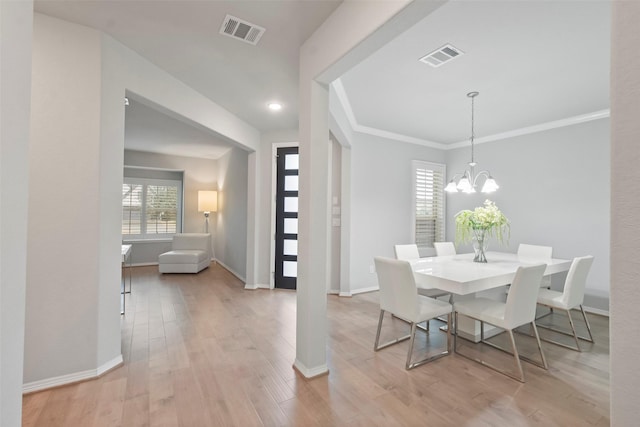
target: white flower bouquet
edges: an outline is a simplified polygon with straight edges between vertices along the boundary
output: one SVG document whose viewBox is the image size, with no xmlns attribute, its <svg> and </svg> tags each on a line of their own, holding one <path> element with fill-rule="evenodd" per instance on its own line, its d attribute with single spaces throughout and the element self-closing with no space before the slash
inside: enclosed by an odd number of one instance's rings
<svg viewBox="0 0 640 427">
<path fill-rule="evenodd" d="M 466 243 L 472 240 L 474 232 L 481 231 L 488 237 L 495 236 L 498 241 L 502 243 L 505 236 L 509 239 L 510 231 L 510 225 L 508 220 L 505 216 L 492 201 L 486 199 L 484 206 L 475 208 L 475 210 L 464 210 L 457 213 L 455 217 L 456 227 L 456 243 Z"/>
</svg>

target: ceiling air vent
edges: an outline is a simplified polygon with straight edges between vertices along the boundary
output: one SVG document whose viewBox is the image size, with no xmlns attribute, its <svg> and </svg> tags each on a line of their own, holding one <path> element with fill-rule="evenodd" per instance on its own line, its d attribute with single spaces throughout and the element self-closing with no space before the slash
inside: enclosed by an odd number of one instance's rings
<svg viewBox="0 0 640 427">
<path fill-rule="evenodd" d="M 227 14 L 220 30 L 220 34 L 244 41 L 253 45 L 256 45 L 266 30 L 261 27 Z"/>
<path fill-rule="evenodd" d="M 440 66 L 464 54 L 461 50 L 449 44 L 448 44 L 426 55 L 419 59 L 420 61 L 430 65 L 435 68 Z"/>
</svg>

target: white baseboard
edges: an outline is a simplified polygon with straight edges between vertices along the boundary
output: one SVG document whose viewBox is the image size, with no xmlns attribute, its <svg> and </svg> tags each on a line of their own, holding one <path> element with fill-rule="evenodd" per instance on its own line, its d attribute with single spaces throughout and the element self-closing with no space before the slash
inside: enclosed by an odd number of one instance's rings
<svg viewBox="0 0 640 427">
<path fill-rule="evenodd" d="M 212 260 L 217 263 L 228 271 L 244 283 L 246 283 L 246 279 L 229 267 L 223 263 L 216 259 Z"/>
<path fill-rule="evenodd" d="M 357 294 L 371 292 L 380 290 L 378 286 L 373 286 L 373 287 L 351 290 L 351 295 L 355 295 Z"/>
<path fill-rule="evenodd" d="M 346 292 L 340 291 L 338 295 L 341 297 L 350 297 L 354 295 L 364 293 L 378 291 L 380 287 L 376 286 L 365 288 L 364 288 L 347 291 Z"/>
<path fill-rule="evenodd" d="M 309 369 L 296 358 L 293 367 L 301 374 L 306 378 L 310 379 L 321 375 L 328 374 L 329 370 L 326 364 L 321 366 Z"/>
<path fill-rule="evenodd" d="M 245 284 L 245 289 L 247 290 L 266 289 L 271 289 L 269 285 L 267 284 L 252 284 L 254 285 Z"/>
<path fill-rule="evenodd" d="M 583 307 L 585 311 L 585 312 L 603 316 L 605 317 L 609 317 L 610 316 L 609 311 L 595 308 L 584 306 Z"/>
<path fill-rule="evenodd" d="M 158 262 L 144 262 L 142 263 L 135 263 L 130 266 L 132 267 L 136 267 L 153 266 L 157 266 L 159 265 Z M 128 262 L 125 266 L 125 267 L 129 267 L 129 266 Z"/>
<path fill-rule="evenodd" d="M 115 358 L 100 366 L 95 369 L 88 370 L 60 376 L 23 384 L 23 394 L 31 393 L 43 390 L 97 378 L 123 363 L 123 358 L 121 354 Z"/>
<path fill-rule="evenodd" d="M 330 289 L 327 293 L 327 294 L 332 295 L 339 295 L 341 291 L 337 290 Z"/>
</svg>

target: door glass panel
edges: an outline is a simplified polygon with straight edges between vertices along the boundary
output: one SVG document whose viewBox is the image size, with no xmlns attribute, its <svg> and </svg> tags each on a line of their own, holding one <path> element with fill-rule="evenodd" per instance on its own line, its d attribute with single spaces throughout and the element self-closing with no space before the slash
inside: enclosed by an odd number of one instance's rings
<svg viewBox="0 0 640 427">
<path fill-rule="evenodd" d="M 287 212 L 298 212 L 298 197 L 285 197 L 284 200 L 284 211 Z"/>
<path fill-rule="evenodd" d="M 296 175 L 289 175 L 285 177 L 284 187 L 285 191 L 298 191 L 299 187 L 298 186 L 298 176 Z"/>
<path fill-rule="evenodd" d="M 298 230 L 298 219 L 296 218 L 285 218 L 284 221 L 284 233 L 287 234 L 297 234 Z"/>
<path fill-rule="evenodd" d="M 297 256 L 298 248 L 298 244 L 297 240 L 288 239 L 284 239 L 283 242 L 283 255 L 288 255 Z"/>
<path fill-rule="evenodd" d="M 295 261 L 283 261 L 283 276 L 286 277 L 297 277 L 297 262 Z"/>
<path fill-rule="evenodd" d="M 299 169 L 299 155 L 297 154 L 287 154 L 285 157 L 285 169 L 288 170 L 295 170 Z"/>
</svg>

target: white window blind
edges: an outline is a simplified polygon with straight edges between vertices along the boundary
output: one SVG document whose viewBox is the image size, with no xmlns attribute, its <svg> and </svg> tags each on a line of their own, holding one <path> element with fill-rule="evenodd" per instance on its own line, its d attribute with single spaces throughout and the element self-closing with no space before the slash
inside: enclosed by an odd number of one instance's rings
<svg viewBox="0 0 640 427">
<path fill-rule="evenodd" d="M 444 188 L 445 166 L 441 164 L 432 163 L 421 161 L 413 161 L 413 194 L 414 208 L 413 235 L 418 248 L 433 248 L 433 242 L 443 241 L 445 236 L 445 207 Z"/>
<path fill-rule="evenodd" d="M 181 231 L 182 205 L 182 181 L 143 178 L 125 178 L 122 191 L 122 234 L 128 238 L 139 238 L 144 239 L 165 238 Z"/>
</svg>

